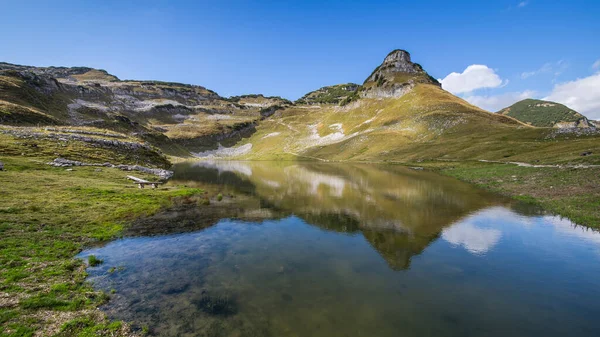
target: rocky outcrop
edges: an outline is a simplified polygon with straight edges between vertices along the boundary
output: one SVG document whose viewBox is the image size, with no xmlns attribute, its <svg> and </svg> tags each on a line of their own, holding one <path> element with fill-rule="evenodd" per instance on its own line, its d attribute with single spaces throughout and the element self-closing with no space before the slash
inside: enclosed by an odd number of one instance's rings
<svg viewBox="0 0 600 337">
<path fill-rule="evenodd" d="M 379 77 L 383 76 L 386 77 L 398 73 L 415 74 L 423 72 L 423 70 L 419 64 L 412 63 L 410 53 L 404 50 L 394 50 L 387 55 L 384 60 L 382 64 L 374 70 L 372 74 L 367 78 L 365 82 L 377 81 Z"/>
<path fill-rule="evenodd" d="M 385 97 L 399 97 L 412 90 L 414 86 L 420 83 L 441 86 L 439 82 L 428 74 L 420 65 L 411 61 L 410 55 L 407 51 L 397 49 L 388 54 L 381 65 L 375 69 L 369 77 L 365 81 L 359 92 L 360 97 L 372 98 Z"/>
<path fill-rule="evenodd" d="M 2 129 L 0 132 L 12 135 L 18 138 L 31 139 L 51 139 L 65 142 L 70 140 L 83 142 L 102 147 L 109 148 L 116 148 L 124 150 L 136 151 L 141 149 L 151 151 L 158 151 L 151 146 L 143 143 L 123 141 L 114 139 L 105 139 L 85 136 L 85 135 L 65 133 L 46 133 L 30 131 L 26 129 L 12 130 L 14 129 Z"/>
<path fill-rule="evenodd" d="M 297 104 L 307 104 L 311 105 L 322 104 L 338 104 L 348 97 L 354 93 L 359 89 L 360 85 L 353 83 L 347 83 L 345 84 L 341 84 L 330 86 L 323 87 L 317 90 L 309 92 L 296 101 Z"/>
<path fill-rule="evenodd" d="M 559 122 L 557 123 L 552 127 L 561 129 L 568 128 L 593 128 L 597 127 L 586 118 L 582 117 L 576 121 L 568 122 Z"/>
<path fill-rule="evenodd" d="M 22 72 L 29 72 L 33 73 L 37 75 L 50 77 L 55 78 L 67 78 L 72 77 L 75 75 L 82 75 L 90 72 L 91 71 L 95 71 L 113 79 L 118 80 L 116 76 L 110 74 L 104 70 L 100 69 L 95 69 L 87 67 L 40 67 L 26 66 L 0 62 L 0 70 L 12 70 Z"/>
<path fill-rule="evenodd" d="M 56 167 L 62 167 L 85 166 L 93 166 L 104 167 L 117 168 L 126 171 L 137 171 L 158 176 L 162 179 L 167 180 L 173 176 L 173 171 L 166 170 L 162 169 L 150 168 L 142 166 L 136 165 L 114 165 L 110 163 L 86 163 L 78 161 L 61 158 L 57 158 L 52 161 L 46 164 Z"/>
<path fill-rule="evenodd" d="M 238 107 L 242 109 L 253 108 L 267 108 L 271 106 L 286 106 L 294 104 L 286 99 L 279 96 L 265 96 L 261 94 L 248 94 L 246 95 L 236 96 L 232 96 L 227 99 L 230 102 L 234 103 Z"/>
<path fill-rule="evenodd" d="M 49 127 L 48 127 L 44 129 L 45 131 L 56 132 L 66 133 L 81 134 L 99 136 L 103 137 L 116 138 L 126 138 L 126 136 L 121 134 L 108 133 L 84 130 L 76 129 L 67 129 L 63 128 L 61 129 Z"/>
<path fill-rule="evenodd" d="M 154 146 L 182 154 L 186 150 L 199 150 L 195 148 L 185 149 L 181 147 L 175 149 L 171 146 L 174 142 L 196 144 L 204 144 L 206 139 L 233 136 L 232 142 L 237 141 L 238 126 L 255 122 L 268 117 L 278 110 L 293 105 L 290 101 L 280 97 L 259 95 L 244 95 L 227 99 L 202 86 L 168 82 L 152 81 L 121 80 L 103 70 L 84 67 L 37 67 L 0 63 L 0 124 L 19 126 L 62 125 L 91 127 L 115 131 L 150 142 Z M 94 139 L 77 139 L 105 147 L 130 145 Z M 208 145 L 216 147 L 216 140 Z M 151 133 L 151 137 L 139 136 Z"/>
<path fill-rule="evenodd" d="M 560 136 L 576 137 L 589 136 L 596 136 L 600 135 L 600 129 L 593 127 L 584 128 L 576 127 L 566 127 L 562 128 L 555 128 L 551 129 L 552 131 L 545 136 L 545 139 L 556 139 Z"/>
<path fill-rule="evenodd" d="M 411 91 L 414 87 L 414 83 L 403 83 L 399 84 L 396 84 L 377 86 L 366 88 L 360 92 L 360 97 L 367 98 L 387 98 L 400 97 Z"/>
<path fill-rule="evenodd" d="M 103 70 L 84 67 L 34 67 L 0 63 L 0 76 L 7 76 L 18 80 L 17 85 L 5 88 L 0 87 L 0 100 L 19 102 L 25 91 L 29 94 L 28 104 L 60 119 L 64 124 L 83 125 L 97 119 L 111 119 L 114 114 L 124 115 L 133 120 L 138 120 L 145 115 L 158 116 L 186 115 L 206 110 L 208 105 L 212 110 L 216 106 L 223 106 L 224 110 L 231 110 L 232 106 L 216 93 L 202 86 L 156 81 L 122 81 Z M 170 118 L 169 122 L 179 122 Z M 50 106 L 53 111 L 48 111 Z"/>
<path fill-rule="evenodd" d="M 137 165 L 117 165 L 113 167 L 126 171 L 137 171 L 158 176 L 162 179 L 166 180 L 172 177 L 174 173 L 175 172 L 167 170 L 161 169 L 149 168 Z"/>
</svg>

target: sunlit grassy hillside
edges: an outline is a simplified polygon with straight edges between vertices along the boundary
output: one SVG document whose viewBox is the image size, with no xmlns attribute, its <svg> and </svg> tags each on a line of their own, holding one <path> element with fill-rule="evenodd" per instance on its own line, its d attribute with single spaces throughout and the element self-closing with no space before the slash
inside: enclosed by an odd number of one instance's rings
<svg viewBox="0 0 600 337">
<path fill-rule="evenodd" d="M 582 151 L 600 152 L 600 142 L 597 136 L 561 134 L 552 129 L 531 127 L 509 117 L 484 111 L 434 85 L 419 84 L 410 92 L 399 98 L 364 98 L 343 107 L 335 106 L 320 107 L 298 106 L 282 110 L 257 126 L 257 132 L 240 144 L 252 144 L 252 149 L 243 157 L 247 159 L 284 159 L 299 156 L 307 158 L 329 160 L 387 161 L 411 161 L 435 159 L 461 160 L 468 159 L 535 161 L 553 163 L 582 162 L 584 158 L 580 155 Z M 586 162 L 600 162 L 600 157 L 595 155 L 585 157 Z"/>
</svg>

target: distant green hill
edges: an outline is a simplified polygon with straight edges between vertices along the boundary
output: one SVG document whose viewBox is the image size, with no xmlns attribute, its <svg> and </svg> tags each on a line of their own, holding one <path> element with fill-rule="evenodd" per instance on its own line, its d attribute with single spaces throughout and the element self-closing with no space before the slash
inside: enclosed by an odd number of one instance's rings
<svg viewBox="0 0 600 337">
<path fill-rule="evenodd" d="M 586 117 L 564 105 L 555 102 L 533 99 L 525 99 L 497 112 L 514 118 L 520 121 L 536 127 L 553 127 L 560 123 L 559 126 L 574 126 L 585 127 L 589 126 L 589 122 Z"/>
</svg>

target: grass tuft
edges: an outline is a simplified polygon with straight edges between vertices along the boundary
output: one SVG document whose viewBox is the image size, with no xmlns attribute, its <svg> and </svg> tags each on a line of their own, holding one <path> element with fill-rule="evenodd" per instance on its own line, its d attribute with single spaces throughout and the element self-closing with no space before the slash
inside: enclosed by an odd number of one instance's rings
<svg viewBox="0 0 600 337">
<path fill-rule="evenodd" d="M 91 255 L 89 256 L 88 257 L 88 262 L 89 266 L 93 267 L 96 266 L 100 265 L 104 262 L 102 259 L 98 259 L 95 255 Z"/>
</svg>

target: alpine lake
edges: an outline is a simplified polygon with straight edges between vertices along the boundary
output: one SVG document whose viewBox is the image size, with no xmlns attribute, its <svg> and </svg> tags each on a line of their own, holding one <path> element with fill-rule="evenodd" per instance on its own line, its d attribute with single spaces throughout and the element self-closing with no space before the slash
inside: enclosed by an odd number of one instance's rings
<svg viewBox="0 0 600 337">
<path fill-rule="evenodd" d="M 80 258 L 94 255 L 105 262 L 87 270 L 94 286 L 111 294 L 111 300 L 101 308 L 110 318 L 128 321 L 138 328 L 147 327 L 150 336 L 481 336 L 600 336 L 600 234 L 526 204 L 493 194 L 451 178 L 394 165 L 344 164 L 309 162 L 247 162 L 207 161 L 177 164 L 171 184 L 215 187 L 223 196 L 207 205 L 174 209 L 134 222 L 123 238 L 82 252 Z"/>
</svg>

